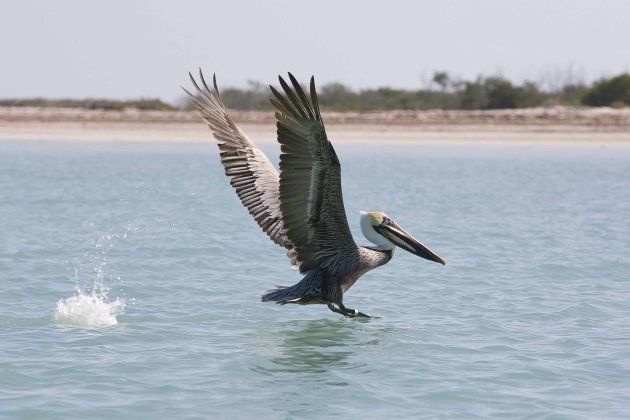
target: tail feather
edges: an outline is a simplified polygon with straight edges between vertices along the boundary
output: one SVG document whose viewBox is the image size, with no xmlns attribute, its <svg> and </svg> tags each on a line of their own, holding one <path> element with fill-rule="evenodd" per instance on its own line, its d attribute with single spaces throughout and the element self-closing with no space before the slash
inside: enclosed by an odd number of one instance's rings
<svg viewBox="0 0 630 420">
<path fill-rule="evenodd" d="M 297 296 L 291 291 L 292 287 L 282 286 L 276 286 L 272 289 L 266 290 L 261 297 L 261 301 L 265 302 L 269 301 L 273 301 L 279 304 L 291 303 L 291 301 L 296 301 L 300 299 L 300 296 Z"/>
<path fill-rule="evenodd" d="M 311 303 L 319 299 L 323 298 L 324 288 L 324 282 L 325 276 L 323 272 L 319 270 L 315 270 L 307 273 L 301 281 L 292 286 L 277 286 L 264 292 L 260 299 L 264 302 L 273 301 L 279 304 L 296 303 L 302 304 Z"/>
</svg>

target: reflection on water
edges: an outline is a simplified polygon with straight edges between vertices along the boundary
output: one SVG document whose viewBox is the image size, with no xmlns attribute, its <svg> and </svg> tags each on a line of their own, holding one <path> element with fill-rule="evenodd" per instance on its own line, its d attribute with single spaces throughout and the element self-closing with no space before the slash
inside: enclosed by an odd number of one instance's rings
<svg viewBox="0 0 630 420">
<path fill-rule="evenodd" d="M 282 329 L 273 332 L 273 337 L 267 335 L 258 350 L 264 353 L 265 361 L 260 365 L 256 366 L 255 370 L 268 373 L 289 372 L 323 373 L 335 369 L 362 366 L 366 364 L 359 358 L 355 362 L 352 357 L 367 346 L 377 345 L 387 332 L 387 328 L 383 326 L 370 326 L 369 321 L 355 320 L 347 320 L 341 322 L 338 318 L 306 321 L 290 321 L 283 324 Z"/>
</svg>

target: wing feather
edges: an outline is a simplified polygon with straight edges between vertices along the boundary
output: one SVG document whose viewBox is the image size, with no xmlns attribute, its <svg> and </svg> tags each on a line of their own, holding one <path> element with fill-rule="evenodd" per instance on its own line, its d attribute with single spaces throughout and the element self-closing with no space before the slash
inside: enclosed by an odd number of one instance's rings
<svg viewBox="0 0 630 420">
<path fill-rule="evenodd" d="M 280 181 L 278 172 L 267 157 L 245 134 L 228 114 L 217 87 L 216 77 L 213 77 L 213 90 L 209 88 L 200 69 L 199 76 L 200 84 L 190 75 L 191 80 L 195 90 L 194 94 L 185 89 L 184 90 L 192 99 L 203 120 L 207 123 L 217 140 L 220 151 L 220 157 L 227 176 L 231 178 L 230 183 L 235 189 L 240 200 L 261 228 L 270 238 L 275 243 L 287 249 L 293 265 L 297 263 L 291 240 L 287 236 L 283 221 L 280 206 Z"/>
<path fill-rule="evenodd" d="M 271 90 L 274 96 L 271 101 L 276 108 L 277 134 L 282 152 L 280 158 L 280 207 L 286 234 L 292 243 L 302 272 L 327 264 L 334 264 L 334 257 L 356 251 L 356 245 L 349 230 L 344 207 L 341 186 L 340 163 L 332 145 L 327 138 L 320 112 L 313 77 L 310 86 L 310 101 L 295 78 L 289 72 L 292 88 L 280 77 L 280 82 L 284 95 L 271 86 Z"/>
</svg>

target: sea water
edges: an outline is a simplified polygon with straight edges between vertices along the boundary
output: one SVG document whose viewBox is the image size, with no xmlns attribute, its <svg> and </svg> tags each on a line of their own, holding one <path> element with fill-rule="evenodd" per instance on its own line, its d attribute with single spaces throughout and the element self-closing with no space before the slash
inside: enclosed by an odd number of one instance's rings
<svg viewBox="0 0 630 420">
<path fill-rule="evenodd" d="M 263 234 L 239 202 L 223 174 L 215 144 L 185 145 L 0 142 L 0 418 L 381 418 L 627 418 L 630 406 L 630 148 L 585 146 L 338 145 L 349 224 L 358 243 L 365 243 L 359 229 L 359 210 L 382 210 L 449 262 L 445 267 L 397 249 L 392 262 L 363 276 L 345 296 L 345 305 L 380 317 L 369 319 L 346 319 L 322 306 L 281 306 L 258 301 L 261 292 L 278 284 L 289 285 L 300 280 L 282 250 Z M 277 162 L 278 149 L 270 145 L 263 149 Z"/>
</svg>

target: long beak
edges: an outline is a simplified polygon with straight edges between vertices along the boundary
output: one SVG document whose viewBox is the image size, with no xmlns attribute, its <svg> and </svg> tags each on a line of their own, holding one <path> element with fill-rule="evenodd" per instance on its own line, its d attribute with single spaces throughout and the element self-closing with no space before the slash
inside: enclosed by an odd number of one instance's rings
<svg viewBox="0 0 630 420">
<path fill-rule="evenodd" d="M 394 244 L 404 249 L 409 252 L 419 256 L 428 260 L 434 261 L 443 265 L 447 262 L 432 251 L 417 240 L 410 234 L 403 229 L 394 222 L 390 220 L 379 225 L 375 226 L 375 230 L 384 236 Z"/>
</svg>

